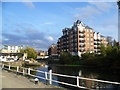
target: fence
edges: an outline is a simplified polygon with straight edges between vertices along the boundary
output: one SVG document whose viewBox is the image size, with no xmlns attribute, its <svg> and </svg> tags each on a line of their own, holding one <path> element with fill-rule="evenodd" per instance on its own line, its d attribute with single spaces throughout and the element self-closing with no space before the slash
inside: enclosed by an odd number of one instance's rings
<svg viewBox="0 0 120 90">
<path fill-rule="evenodd" d="M 36 70 L 29 68 L 14 66 L 2 64 L 1 68 L 2 66 L 2 70 L 3 69 L 15 72 L 20 73 L 24 75 L 28 75 L 34 77 L 46 80 L 48 80 L 50 85 L 51 84 L 53 83 L 51 82 L 55 82 L 57 83 L 66 85 L 79 88 L 85 89 L 89 89 L 93 90 L 97 88 L 98 89 L 103 88 L 107 88 L 108 85 L 116 85 L 120 86 L 120 83 L 118 82 L 114 82 L 101 80 L 95 79 L 86 78 L 78 76 L 63 75 L 63 74 L 52 73 L 52 70 L 51 70 L 48 72 Z M 56 76 L 68 78 L 68 79 L 73 78 L 76 82 L 76 84 L 72 84 L 56 80 L 52 80 L 54 79 L 51 77 Z M 32 73 L 34 72 L 39 72 L 45 74 L 46 78 L 44 77 L 37 76 L 33 74 Z M 46 75 L 46 74 L 49 76 L 49 80 L 48 77 Z"/>
</svg>

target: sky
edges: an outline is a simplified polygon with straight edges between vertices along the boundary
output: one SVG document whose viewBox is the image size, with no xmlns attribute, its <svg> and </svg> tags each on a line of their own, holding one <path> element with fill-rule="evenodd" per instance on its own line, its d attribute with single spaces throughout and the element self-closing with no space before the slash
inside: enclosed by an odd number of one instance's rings
<svg viewBox="0 0 120 90">
<path fill-rule="evenodd" d="M 13 45 L 23 45 L 32 47 L 36 49 L 37 50 L 47 50 L 50 45 L 54 43 L 56 44 L 58 39 L 62 34 L 62 30 L 66 27 L 70 28 L 76 20 L 80 20 L 84 23 L 90 27 L 94 29 L 94 31 L 99 32 L 104 36 L 111 36 L 115 39 L 117 40 L 118 36 L 118 8 L 116 3 L 114 2 L 3 2 L 2 5 L 2 44 Z"/>
</svg>

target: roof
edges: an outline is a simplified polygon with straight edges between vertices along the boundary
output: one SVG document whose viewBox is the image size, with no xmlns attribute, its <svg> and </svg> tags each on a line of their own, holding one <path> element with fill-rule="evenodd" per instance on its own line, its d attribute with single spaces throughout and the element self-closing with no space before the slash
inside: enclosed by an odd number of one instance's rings
<svg viewBox="0 0 120 90">
<path fill-rule="evenodd" d="M 87 26 L 86 25 L 85 29 L 93 29 L 91 27 Z"/>
</svg>

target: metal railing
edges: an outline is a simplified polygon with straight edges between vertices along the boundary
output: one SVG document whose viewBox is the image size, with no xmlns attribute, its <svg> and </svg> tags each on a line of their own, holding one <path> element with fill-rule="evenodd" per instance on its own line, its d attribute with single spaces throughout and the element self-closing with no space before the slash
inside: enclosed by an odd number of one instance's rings
<svg viewBox="0 0 120 90">
<path fill-rule="evenodd" d="M 120 83 L 118 82 L 114 82 L 101 80 L 95 79 L 86 78 L 78 76 L 63 75 L 63 74 L 52 73 L 52 70 L 51 70 L 48 72 L 37 70 L 29 68 L 22 67 L 16 66 L 14 66 L 2 64 L 1 67 L 3 69 L 16 72 L 18 73 L 22 73 L 23 75 L 27 75 L 41 79 L 48 80 L 50 85 L 51 84 L 53 83 L 51 82 L 54 82 L 70 86 L 84 89 L 93 90 L 97 88 L 97 89 L 102 88 L 106 88 L 105 85 L 106 84 L 115 85 L 120 85 Z M 72 84 L 56 80 L 52 80 L 54 79 L 51 77 L 56 76 L 67 78 L 70 78 L 68 79 L 72 78 L 76 80 L 76 84 Z M 31 73 L 33 72 L 35 72 L 33 71 L 37 72 L 49 75 L 49 79 L 46 77 L 37 76 Z M 100 83 L 104 83 L 104 84 L 100 84 Z M 88 83 L 89 81 L 89 85 Z"/>
</svg>

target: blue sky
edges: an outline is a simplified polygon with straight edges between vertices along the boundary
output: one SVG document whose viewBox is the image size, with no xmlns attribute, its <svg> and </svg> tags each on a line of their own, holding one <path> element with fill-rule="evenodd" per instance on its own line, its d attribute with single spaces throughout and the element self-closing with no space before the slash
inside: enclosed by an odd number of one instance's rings
<svg viewBox="0 0 120 90">
<path fill-rule="evenodd" d="M 2 12 L 2 24 L 3 29 L 2 34 L 3 44 L 16 45 L 27 45 L 36 49 L 38 49 L 47 50 L 47 49 L 52 43 L 56 43 L 58 39 L 62 34 L 62 29 L 64 29 L 66 27 L 71 27 L 76 20 L 78 19 L 80 20 L 87 25 L 93 28 L 95 30 L 93 31 L 100 32 L 102 35 L 107 36 L 111 36 L 117 40 L 118 25 L 117 21 L 118 19 L 118 15 L 117 4 L 113 2 L 3 2 L 2 7 L 3 11 Z"/>
</svg>

